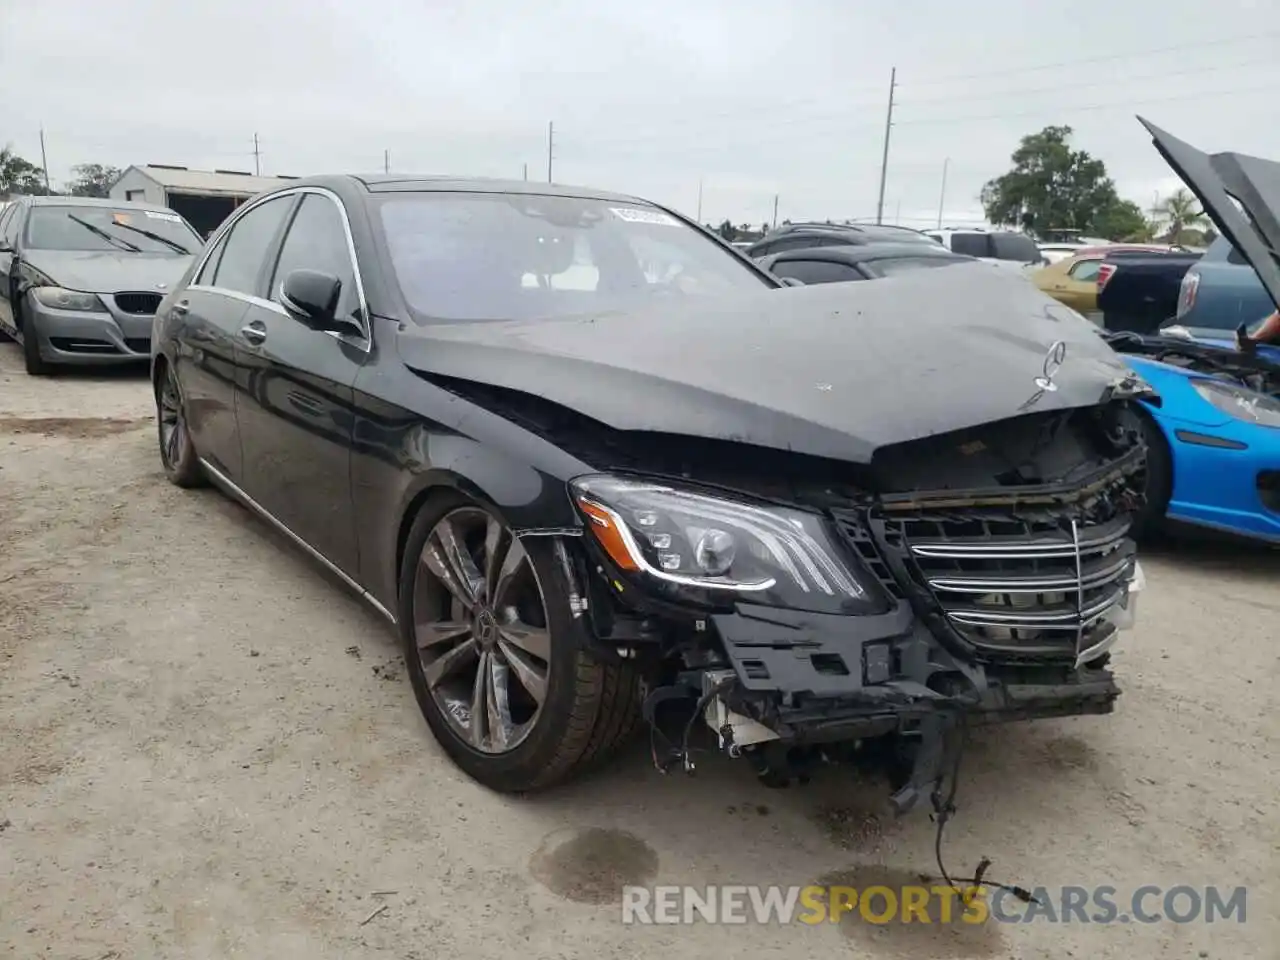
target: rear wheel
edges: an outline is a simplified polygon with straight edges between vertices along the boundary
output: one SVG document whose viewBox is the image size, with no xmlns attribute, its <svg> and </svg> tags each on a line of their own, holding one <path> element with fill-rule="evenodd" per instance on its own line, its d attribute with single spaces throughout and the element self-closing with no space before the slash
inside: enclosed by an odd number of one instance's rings
<svg viewBox="0 0 1280 960">
<path fill-rule="evenodd" d="M 167 478 L 178 487 L 188 488 L 204 485 L 205 477 L 187 425 L 185 408 L 176 375 L 167 362 L 158 376 L 155 389 L 157 409 L 158 436 L 161 460 Z"/>
<path fill-rule="evenodd" d="M 428 504 L 416 519 L 409 535 L 400 576 L 399 624 L 407 668 L 420 709 L 437 740 L 463 771 L 492 789 L 517 793 L 552 786 L 607 755 L 632 731 L 639 714 L 637 679 L 629 667 L 601 664 L 583 651 L 581 622 L 574 617 L 567 600 L 569 586 L 547 538 L 518 539 L 490 507 L 449 493 Z"/>
</svg>

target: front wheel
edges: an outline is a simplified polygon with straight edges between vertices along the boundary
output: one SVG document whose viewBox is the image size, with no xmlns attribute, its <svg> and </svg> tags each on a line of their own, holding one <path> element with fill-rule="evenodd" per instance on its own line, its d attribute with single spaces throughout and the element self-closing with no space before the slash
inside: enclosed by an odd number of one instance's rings
<svg viewBox="0 0 1280 960">
<path fill-rule="evenodd" d="M 580 641 L 584 627 L 569 608 L 569 586 L 548 538 L 518 539 L 490 507 L 450 493 L 429 504 L 417 517 L 409 534 L 400 576 L 399 623 L 407 668 L 420 709 L 438 742 L 465 772 L 488 787 L 505 792 L 525 792 L 554 785 L 609 754 L 631 733 L 638 718 L 639 683 L 630 667 L 603 664 L 586 654 Z"/>
<path fill-rule="evenodd" d="M 1161 532 L 1172 491 L 1173 479 L 1173 465 L 1169 442 L 1150 414 L 1141 411 L 1137 415 L 1138 424 L 1148 451 L 1144 488 L 1144 505 L 1135 515 L 1131 528 L 1135 539 L 1149 539 Z"/>
<path fill-rule="evenodd" d="M 179 487 L 188 488 L 204 485 L 205 477 L 187 425 L 185 408 L 176 375 L 171 366 L 166 363 L 157 381 L 156 390 L 157 417 L 159 446 L 162 465 L 168 480 Z"/>
<path fill-rule="evenodd" d="M 46 376 L 53 372 L 53 367 L 41 356 L 39 346 L 39 338 L 30 321 L 25 322 L 21 314 L 21 300 L 15 303 L 15 325 L 21 332 L 21 337 L 25 368 L 29 376 Z"/>
</svg>

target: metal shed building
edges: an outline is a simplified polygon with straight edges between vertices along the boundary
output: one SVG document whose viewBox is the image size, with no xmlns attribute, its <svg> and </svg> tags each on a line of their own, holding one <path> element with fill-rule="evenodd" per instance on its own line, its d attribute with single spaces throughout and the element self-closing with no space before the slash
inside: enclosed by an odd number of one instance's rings
<svg viewBox="0 0 1280 960">
<path fill-rule="evenodd" d="M 179 166 L 151 164 L 128 167 L 109 190 L 109 197 L 116 200 L 141 201 L 167 206 L 181 215 L 204 236 L 208 236 L 239 204 L 260 193 L 277 187 L 297 178 L 284 176 L 258 176 L 245 172 L 221 170 L 205 171 Z"/>
</svg>

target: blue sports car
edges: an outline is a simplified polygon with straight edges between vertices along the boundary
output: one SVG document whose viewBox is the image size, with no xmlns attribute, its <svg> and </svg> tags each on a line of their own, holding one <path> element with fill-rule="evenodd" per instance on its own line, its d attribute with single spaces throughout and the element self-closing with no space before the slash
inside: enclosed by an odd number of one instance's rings
<svg viewBox="0 0 1280 960">
<path fill-rule="evenodd" d="M 1164 331 L 1164 335 L 1104 334 L 1110 343 L 1160 395 L 1144 403 L 1140 417 L 1150 448 L 1147 487 L 1147 506 L 1139 525 L 1150 529 L 1166 517 L 1280 544 L 1280 346 L 1261 344 L 1245 352 L 1232 340 L 1198 340 Z M 1234 153 L 1208 155 L 1144 121 L 1159 151 L 1194 193 L 1219 230 L 1249 260 L 1276 304 L 1280 304 L 1280 164 Z"/>
</svg>

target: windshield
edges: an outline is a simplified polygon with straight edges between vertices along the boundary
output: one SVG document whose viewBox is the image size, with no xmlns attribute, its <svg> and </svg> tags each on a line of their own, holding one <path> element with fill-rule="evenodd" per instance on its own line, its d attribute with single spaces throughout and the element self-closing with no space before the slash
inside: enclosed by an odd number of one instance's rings
<svg viewBox="0 0 1280 960">
<path fill-rule="evenodd" d="M 409 308 L 429 322 L 533 319 L 632 310 L 657 302 L 722 296 L 731 292 L 769 288 L 768 280 L 708 237 L 656 207 L 619 201 L 512 194 L 442 193 L 400 195 L 380 203 L 380 219 L 395 276 Z"/>
<path fill-rule="evenodd" d="M 202 246 L 202 241 L 178 214 L 173 212 L 98 206 L 51 205 L 33 207 L 27 224 L 25 244 L 28 248 L 71 251 L 101 251 L 177 255 L 191 254 Z"/>
<path fill-rule="evenodd" d="M 863 262 L 863 268 L 877 278 L 883 278 L 911 272 L 924 268 L 938 267 L 960 263 L 973 262 L 967 258 L 930 256 L 928 257 L 908 257 L 879 259 Z"/>
</svg>

